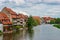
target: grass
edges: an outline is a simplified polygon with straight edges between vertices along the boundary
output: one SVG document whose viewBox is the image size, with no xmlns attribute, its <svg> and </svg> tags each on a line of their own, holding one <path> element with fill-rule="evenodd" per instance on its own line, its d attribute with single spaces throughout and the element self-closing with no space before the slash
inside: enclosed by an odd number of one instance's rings
<svg viewBox="0 0 60 40">
<path fill-rule="evenodd" d="M 52 26 L 56 27 L 60 29 L 60 24 L 56 24 Z"/>
</svg>

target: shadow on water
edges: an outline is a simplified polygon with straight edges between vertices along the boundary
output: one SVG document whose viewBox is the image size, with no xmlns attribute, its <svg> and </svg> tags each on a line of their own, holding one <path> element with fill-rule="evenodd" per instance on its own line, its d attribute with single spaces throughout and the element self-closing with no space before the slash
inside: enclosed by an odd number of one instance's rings
<svg viewBox="0 0 60 40">
<path fill-rule="evenodd" d="M 19 31 L 11 34 L 4 34 L 3 36 L 3 40 L 23 40 L 23 31 Z"/>
<path fill-rule="evenodd" d="M 10 34 L 3 34 L 3 40 L 33 40 L 34 32 L 34 30 L 20 30 L 22 31 L 18 31 Z M 28 37 L 28 39 L 25 38 Z"/>
<path fill-rule="evenodd" d="M 28 35 L 30 40 L 33 40 L 34 32 L 34 30 L 28 30 Z"/>
<path fill-rule="evenodd" d="M 13 40 L 12 34 L 3 34 L 3 40 Z"/>
</svg>

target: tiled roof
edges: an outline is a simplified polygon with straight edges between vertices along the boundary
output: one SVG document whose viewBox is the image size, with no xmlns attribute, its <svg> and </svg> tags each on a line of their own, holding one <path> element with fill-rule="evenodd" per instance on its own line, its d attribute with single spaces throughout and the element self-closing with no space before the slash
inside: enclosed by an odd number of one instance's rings
<svg viewBox="0 0 60 40">
<path fill-rule="evenodd" d="M 12 10 L 12 9 L 5 7 L 4 6 L 3 10 L 7 11 L 11 14 L 15 14 L 17 13 Z"/>
<path fill-rule="evenodd" d="M 10 22 L 10 20 L 5 13 L 0 12 L 0 20 L 2 23 L 3 24 L 12 24 L 12 22 Z"/>
<path fill-rule="evenodd" d="M 27 19 L 29 17 L 27 15 L 19 14 L 18 13 L 19 17 L 20 18 Z"/>
<path fill-rule="evenodd" d="M 51 20 L 53 18 L 49 17 L 43 17 L 45 21 L 46 20 Z"/>
<path fill-rule="evenodd" d="M 11 15 L 12 18 L 17 18 L 17 15 Z"/>
<path fill-rule="evenodd" d="M 10 24 L 11 24 L 13 23 L 8 21 L 6 22 L 3 21 L 2 23 L 5 25 Z"/>
<path fill-rule="evenodd" d="M 12 9 L 5 7 L 3 8 L 3 12 L 4 10 L 8 12 L 10 14 L 11 14 L 12 19 L 13 18 L 17 18 L 17 13 L 12 10 Z"/>
</svg>

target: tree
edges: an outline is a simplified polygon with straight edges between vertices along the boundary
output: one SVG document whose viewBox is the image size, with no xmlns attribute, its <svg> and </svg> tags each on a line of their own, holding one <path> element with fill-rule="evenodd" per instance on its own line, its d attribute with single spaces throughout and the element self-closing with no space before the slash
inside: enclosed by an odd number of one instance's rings
<svg viewBox="0 0 60 40">
<path fill-rule="evenodd" d="M 59 25 L 60 21 L 60 18 L 56 18 L 55 24 L 56 23 L 58 23 Z"/>
<path fill-rule="evenodd" d="M 28 30 L 31 30 L 33 27 L 34 26 L 38 25 L 37 21 L 32 18 L 34 17 L 30 16 L 29 17 L 27 21 L 27 24 Z"/>
<path fill-rule="evenodd" d="M 30 16 L 27 21 L 28 30 L 32 29 L 33 27 L 33 20 L 32 16 Z"/>
<path fill-rule="evenodd" d="M 50 23 L 51 24 L 55 24 L 55 20 L 51 20 Z"/>
</svg>

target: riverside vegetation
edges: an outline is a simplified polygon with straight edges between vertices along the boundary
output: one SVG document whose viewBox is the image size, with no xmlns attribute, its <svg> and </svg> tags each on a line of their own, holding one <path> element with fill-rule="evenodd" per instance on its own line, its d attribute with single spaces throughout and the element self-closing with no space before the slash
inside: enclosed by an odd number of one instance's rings
<svg viewBox="0 0 60 40">
<path fill-rule="evenodd" d="M 32 30 L 33 28 L 33 26 L 37 26 L 38 24 L 39 23 L 35 20 L 34 20 L 32 16 L 29 16 L 28 21 L 27 19 L 27 24 L 28 30 Z"/>
<path fill-rule="evenodd" d="M 55 24 L 52 26 L 59 28 L 60 30 L 60 18 L 55 18 L 55 20 L 51 20 L 50 23 L 51 24 Z"/>
</svg>

